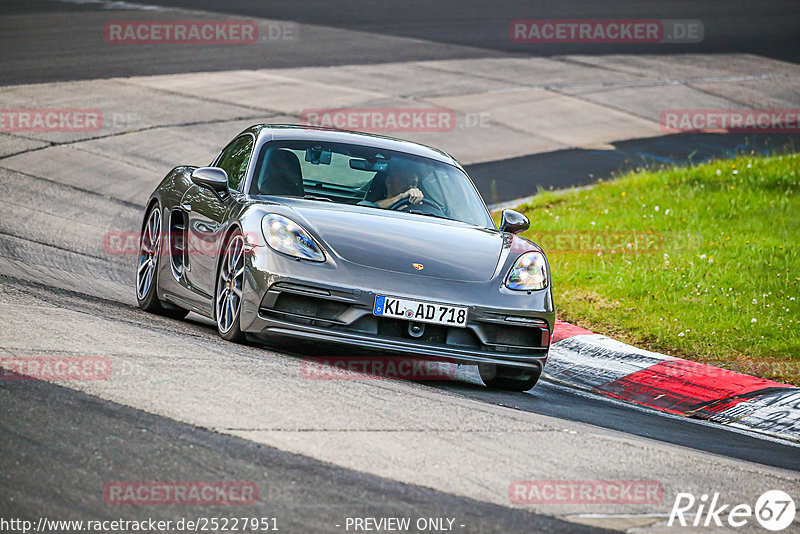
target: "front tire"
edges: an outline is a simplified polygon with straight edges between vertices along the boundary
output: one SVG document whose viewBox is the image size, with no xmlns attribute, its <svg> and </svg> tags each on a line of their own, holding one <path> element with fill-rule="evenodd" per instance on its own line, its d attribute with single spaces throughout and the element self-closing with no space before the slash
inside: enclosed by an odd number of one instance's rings
<svg viewBox="0 0 800 534">
<path fill-rule="evenodd" d="M 218 270 L 214 304 L 215 318 L 219 335 L 224 339 L 238 343 L 246 343 L 246 337 L 240 327 L 240 318 L 244 283 L 245 255 L 245 243 L 243 235 L 239 230 L 235 230 L 230 236 L 225 246 Z"/>
<path fill-rule="evenodd" d="M 490 388 L 509 391 L 522 392 L 532 389 L 536 384 L 541 375 L 541 369 L 527 369 L 496 365 L 494 364 L 480 364 L 478 367 L 481 378 L 485 385 Z"/>
<path fill-rule="evenodd" d="M 183 309 L 166 305 L 158 299 L 158 269 L 161 255 L 162 241 L 162 218 L 159 204 L 155 204 L 145 216 L 145 222 L 140 239 L 139 256 L 137 267 L 136 280 L 137 303 L 141 310 L 167 317 L 178 319 L 184 318 L 189 312 Z"/>
</svg>

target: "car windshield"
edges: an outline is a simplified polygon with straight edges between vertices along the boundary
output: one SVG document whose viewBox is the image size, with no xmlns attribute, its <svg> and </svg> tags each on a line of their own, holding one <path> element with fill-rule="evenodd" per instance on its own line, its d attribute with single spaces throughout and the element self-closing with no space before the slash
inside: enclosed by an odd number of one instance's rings
<svg viewBox="0 0 800 534">
<path fill-rule="evenodd" d="M 493 228 L 493 223 L 478 193 L 465 173 L 456 167 L 430 159 L 399 152 L 355 145 L 309 141 L 276 141 L 265 144 L 261 149 L 257 159 L 249 193 L 253 195 L 271 195 L 301 197 L 309 199 L 356 205 L 449 219 L 474 225 Z"/>
</svg>

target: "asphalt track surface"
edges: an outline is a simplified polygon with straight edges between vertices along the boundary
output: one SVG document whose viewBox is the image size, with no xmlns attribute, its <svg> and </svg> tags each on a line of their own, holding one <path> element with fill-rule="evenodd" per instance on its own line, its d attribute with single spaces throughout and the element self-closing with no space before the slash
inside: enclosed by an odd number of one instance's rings
<svg viewBox="0 0 800 534">
<path fill-rule="evenodd" d="M 125 2 L 123 7 L 109 0 L 84 1 L 7 0 L 0 9 L 0 85 L 210 71 L 490 57 L 547 56 L 562 54 L 628 54 L 726 53 L 731 52 L 758 54 L 793 62 L 800 60 L 800 36 L 795 26 L 800 10 L 795 2 L 731 2 L 722 10 L 692 2 L 611 2 L 594 5 L 583 2 L 536 3 L 492 2 L 415 2 L 389 3 L 362 1 L 338 3 L 334 9 L 325 1 L 278 2 L 246 1 L 235 2 L 166 0 L 158 3 L 158 10 L 120 10 L 127 6 L 149 7 L 149 2 Z M 800 143 L 797 134 L 681 134 L 616 143 L 613 150 L 571 149 L 467 166 L 468 172 L 489 205 L 532 194 L 530 182 L 544 189 L 584 185 L 635 167 L 684 164 L 751 151 L 764 153 Z M 682 45 L 579 44 L 571 45 L 517 45 L 508 40 L 507 23 L 516 18 L 636 18 L 701 19 L 707 29 L 704 40 L 688 48 Z M 200 58 L 193 45 L 109 45 L 102 40 L 102 26 L 109 21 L 211 18 L 220 19 L 228 16 L 265 18 L 299 25 L 298 40 L 277 41 L 265 47 L 206 45 Z"/>
<path fill-rule="evenodd" d="M 0 76 L 0 84 L 45 82 L 90 78 L 223 70 L 350 64 L 457 58 L 573 54 L 657 54 L 746 52 L 794 62 L 800 59 L 800 37 L 796 24 L 800 11 L 797 2 L 737 0 L 720 4 L 714 2 L 637 0 L 593 2 L 576 0 L 523 2 L 484 0 L 474 2 L 417 0 L 398 2 L 304 0 L 222 2 L 218 0 L 166 0 L 151 3 L 161 6 L 210 12 L 199 19 L 224 16 L 255 17 L 300 23 L 300 39 L 276 45 L 273 52 L 265 53 L 257 48 L 216 46 L 205 48 L 202 57 L 198 57 L 193 46 L 177 46 L 165 51 L 148 45 L 125 46 L 109 54 L 97 29 L 110 20 L 148 18 L 185 18 L 186 14 L 116 11 L 109 0 L 101 4 L 73 1 L 6 0 L 0 9 L 6 16 L 0 24 L 0 45 L 5 61 Z M 531 45 L 512 43 L 508 35 L 508 23 L 515 19 L 696 19 L 704 23 L 704 41 L 694 44 L 587 44 Z M 131 1 L 125 3 L 148 6 L 148 2 Z M 47 13 L 48 19 L 36 17 Z"/>
<path fill-rule="evenodd" d="M 277 516 L 287 532 L 342 532 L 335 524 L 348 516 L 456 516 L 466 532 L 573 532 L 598 530 L 543 514 L 495 504 L 355 469 L 233 436 L 212 425 L 192 425 L 159 414 L 146 400 L 127 406 L 69 388 L 28 380 L 0 382 L 0 517 L 127 518 L 228 515 Z M 795 61 L 800 50 L 796 28 L 796 4 L 775 2 L 728 4 L 720 11 L 690 3 L 608 3 L 572 12 L 568 3 L 533 5 L 520 9 L 508 3 L 463 3 L 395 2 L 389 7 L 363 2 L 340 4 L 334 11 L 314 2 L 183 2 L 163 1 L 158 4 L 313 24 L 313 31 L 358 30 L 360 40 L 329 49 L 302 49 L 270 57 L 230 56 L 215 50 L 198 61 L 192 49 L 154 56 L 142 48 L 108 59 L 80 36 L 87 24 L 109 19 L 109 12 L 95 5 L 33 1 L 4 3 L 0 19 L 1 85 L 140 74 L 419 59 L 532 53 L 507 42 L 507 20 L 514 18 L 700 18 L 706 25 L 705 51 L 745 51 Z M 313 348 L 289 355 L 268 348 L 231 346 L 218 339 L 212 325 L 196 317 L 174 322 L 140 313 L 132 297 L 133 258 L 104 256 L 95 249 L 105 229 L 137 226 L 143 208 L 94 192 L 89 176 L 85 188 L 61 184 L 57 175 L 46 180 L 0 169 L 0 309 L 11 315 L 0 343 L 0 354 L 85 354 L 88 346 L 111 351 L 123 331 L 131 333 L 125 348 L 148 365 L 155 346 L 185 343 L 192 351 L 185 359 L 201 368 L 223 353 L 272 370 L 293 366 Z M 580 392 L 543 380 L 531 393 L 515 394 L 487 390 L 468 369 L 453 383 L 389 384 L 400 411 L 414 406 L 407 400 L 419 395 L 446 409 L 463 401 L 485 410 L 499 420 L 519 414 L 535 422 L 545 421 L 581 438 L 597 436 L 596 451 L 565 449 L 560 452 L 577 466 L 563 478 L 594 478 L 593 464 L 626 463 L 616 443 L 653 453 L 652 465 L 632 465 L 623 473 L 639 479 L 668 476 L 657 471 L 672 454 L 698 466 L 697 472 L 675 476 L 702 487 L 708 480 L 704 466 L 741 469 L 741 487 L 755 492 L 754 480 L 796 487 L 800 460 L 797 446 L 677 417 L 660 414 Z M 554 177 L 543 185 L 577 185 L 591 173 L 611 173 L 635 155 L 652 154 L 655 162 L 699 157 L 686 148 L 706 143 L 710 155 L 754 146 L 741 137 L 686 137 L 675 142 L 675 138 L 617 144 L 616 151 L 570 151 L 482 164 L 470 170 L 485 191 L 493 177 L 517 175 L 533 165 Z M 205 480 L 257 480 L 262 497 L 255 509 L 195 509 L 112 507 L 103 502 L 102 486 L 110 480 Z M 298 384 L 308 391 L 317 384 L 291 381 L 279 374 L 273 379 L 259 376 L 263 387 L 297 392 Z M 365 406 L 374 409 L 388 390 L 368 383 L 352 418 Z M 37 14 L 64 15 L 55 40 L 52 28 L 37 26 Z M 94 330 L 74 317 L 100 318 L 115 328 Z M 376 40 L 374 32 L 402 39 L 423 39 L 440 43 L 432 48 L 423 42 Z M 757 140 L 758 150 L 793 140 L 775 136 Z M 319 402 L 331 401 L 349 392 L 320 388 Z M 525 460 L 535 467 L 555 461 L 532 452 Z M 489 478 L 493 468 L 491 456 L 476 468 Z M 220 384 L 198 383 L 196 388 L 225 392 Z M 576 169 L 564 179 L 563 167 L 577 160 Z M 546 49 L 535 53 L 575 53 L 574 49 Z M 598 48 L 588 53 L 607 53 L 607 46 Z"/>
<path fill-rule="evenodd" d="M 142 520 L 143 513 L 135 507 L 107 506 L 99 489 L 110 480 L 212 480 L 257 481 L 260 490 L 257 506 L 185 507 L 183 517 L 276 517 L 278 530 L 292 532 L 338 532 L 346 517 L 441 517 L 443 512 L 470 527 L 466 531 L 493 533 L 519 532 L 533 527 L 538 532 L 589 532 L 597 530 L 544 516 L 454 496 L 353 471 L 236 438 L 208 432 L 158 416 L 110 403 L 75 391 L 36 381 L 4 381 L 0 386 L 0 401 L 3 407 L 0 424 L 4 437 L 4 453 L 0 458 L 1 517 L 36 521 L 40 518 L 75 518 L 87 511 L 92 519 L 117 519 Z M 154 508 L 146 517 L 166 520 L 175 518 L 174 510 Z"/>
<path fill-rule="evenodd" d="M 468 532 L 520 532 L 536 524 L 535 531 L 579 531 L 579 526 L 505 507 L 490 506 L 384 476 L 376 478 L 359 460 L 351 470 L 283 451 L 213 432 L 231 433 L 240 428 L 256 437 L 262 429 L 282 433 L 293 422 L 306 443 L 350 425 L 357 434 L 365 424 L 392 427 L 387 431 L 407 446 L 443 431 L 465 415 L 447 415 L 465 401 L 473 413 L 488 410 L 487 429 L 510 418 L 529 417 L 530 422 L 508 422 L 525 428 L 547 422 L 579 440 L 556 451 L 545 441 L 532 439 L 529 451 L 518 460 L 520 473 L 535 471 L 551 463 L 573 465 L 558 478 L 583 481 L 616 464 L 633 479 L 676 477 L 688 484 L 715 484 L 703 470 L 734 473 L 743 488 L 768 484 L 791 488 L 800 464 L 797 446 L 640 409 L 543 381 L 531 392 L 517 394 L 486 390 L 468 367 L 455 381 L 443 383 L 363 382 L 356 397 L 350 398 L 350 383 L 322 384 L 300 379 L 300 357 L 319 353 L 305 346 L 289 355 L 269 348 L 236 346 L 219 339 L 212 324 L 195 316 L 179 322 L 142 313 L 132 300 L 133 257 L 108 256 L 96 251 L 106 229 L 136 226 L 142 208 L 53 181 L 0 170 L 3 218 L 0 227 L 0 306 L 5 312 L 5 331 L 0 336 L 1 355 L 118 354 L 124 357 L 119 385 L 99 393 L 103 397 L 125 396 L 127 407 L 50 384 L 31 381 L 0 381 L 0 444 L 0 488 L 2 517 L 89 519 L 121 517 L 187 517 L 192 513 L 233 515 L 234 510 L 163 507 L 136 508 L 109 506 L 102 499 L 103 484 L 112 480 L 258 480 L 263 499 L 242 512 L 279 516 L 289 532 L 342 531 L 334 526 L 346 516 L 445 515 L 458 518 Z M 204 430 L 173 422 L 186 416 L 161 417 L 145 413 L 160 410 L 152 401 L 165 394 L 167 413 L 184 413 L 185 405 L 209 405 L 196 413 L 212 415 L 223 423 L 199 424 Z M 467 469 L 491 479 L 494 457 L 468 441 L 484 432 L 465 429 L 463 446 L 483 460 Z M 402 423 L 396 431 L 392 419 L 415 412 L 420 395 L 434 412 L 421 414 L 409 438 Z M 363 441 L 381 463 L 381 444 L 368 442 L 383 433 L 380 428 L 364 434 Z M 674 458 L 688 460 L 699 472 L 668 473 Z M 229 366 L 249 366 L 250 384 L 243 384 Z M 647 459 L 643 465 L 627 463 L 628 446 Z M 214 407 L 228 396 L 237 400 L 228 408 Z M 561 457 L 543 458 L 534 451 L 544 449 Z M 343 441 L 342 457 L 356 453 Z M 782 470 L 779 480 L 769 474 L 773 467 Z M 317 423 L 308 415 L 316 410 L 322 413 Z M 365 410 L 378 419 L 364 419 Z M 414 430 L 418 423 L 428 430 Z"/>
</svg>

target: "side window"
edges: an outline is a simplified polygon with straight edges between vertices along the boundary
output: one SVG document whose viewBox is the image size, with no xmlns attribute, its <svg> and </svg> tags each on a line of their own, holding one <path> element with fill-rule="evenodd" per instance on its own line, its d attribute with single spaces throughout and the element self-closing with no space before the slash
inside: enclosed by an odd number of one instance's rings
<svg viewBox="0 0 800 534">
<path fill-rule="evenodd" d="M 245 135 L 236 139 L 225 148 L 218 159 L 217 166 L 225 170 L 228 176 L 228 187 L 235 190 L 238 189 L 242 180 L 245 176 L 249 162 L 254 142 L 254 138 L 250 135 Z"/>
</svg>

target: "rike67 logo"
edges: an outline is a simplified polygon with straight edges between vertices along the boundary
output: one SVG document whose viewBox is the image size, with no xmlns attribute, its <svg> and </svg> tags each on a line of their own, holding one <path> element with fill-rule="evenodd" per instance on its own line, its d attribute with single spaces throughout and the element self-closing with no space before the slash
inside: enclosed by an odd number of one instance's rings
<svg viewBox="0 0 800 534">
<path fill-rule="evenodd" d="M 722 503 L 719 493 L 714 493 L 710 499 L 708 494 L 701 495 L 699 499 L 689 493 L 678 493 L 667 523 L 668 526 L 719 527 L 727 526 L 736 528 L 751 524 L 753 516 L 761 527 L 771 531 L 781 531 L 789 527 L 794 522 L 796 514 L 795 502 L 789 494 L 780 490 L 772 490 L 764 492 L 757 500 L 754 507 L 744 503 L 735 505 Z"/>
</svg>

